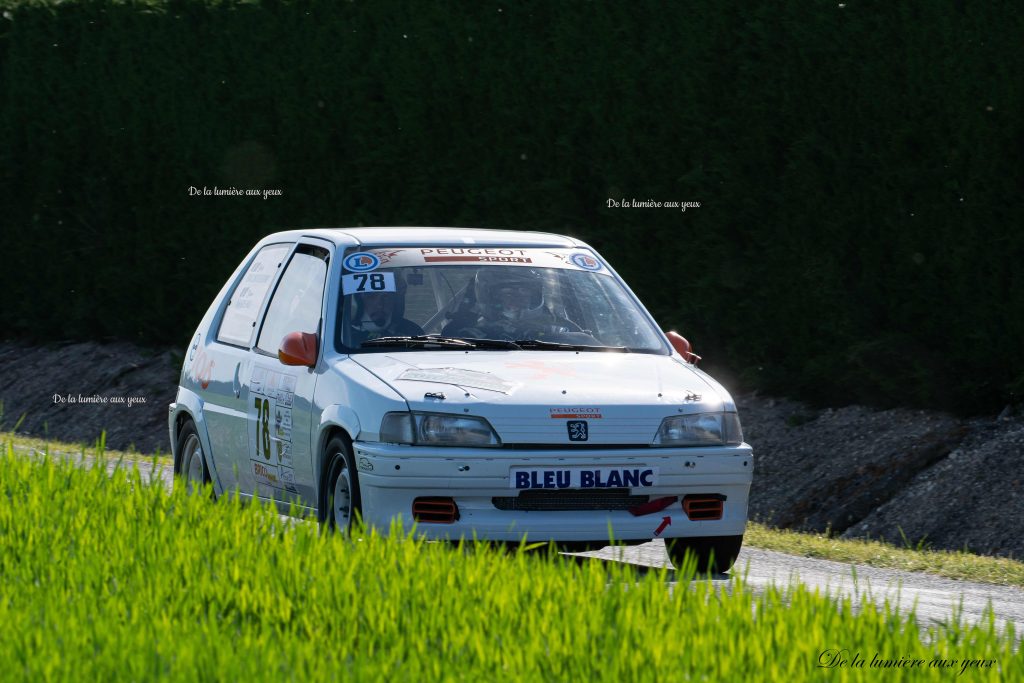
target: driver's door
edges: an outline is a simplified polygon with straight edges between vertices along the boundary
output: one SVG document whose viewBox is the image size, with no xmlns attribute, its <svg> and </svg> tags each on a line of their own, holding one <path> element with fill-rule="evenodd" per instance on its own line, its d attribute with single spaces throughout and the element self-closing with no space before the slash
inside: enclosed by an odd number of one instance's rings
<svg viewBox="0 0 1024 683">
<path fill-rule="evenodd" d="M 308 244 L 298 244 L 280 279 L 267 309 L 253 353 L 252 372 L 247 376 L 249 402 L 247 407 L 249 444 L 248 465 L 245 471 L 247 490 L 255 489 L 260 497 L 283 502 L 294 500 L 303 506 L 315 507 L 316 486 L 314 480 L 312 401 L 318 373 L 317 368 L 286 366 L 277 357 L 283 337 L 295 331 L 316 334 L 322 348 L 322 313 L 330 252 L 324 247 Z"/>
</svg>

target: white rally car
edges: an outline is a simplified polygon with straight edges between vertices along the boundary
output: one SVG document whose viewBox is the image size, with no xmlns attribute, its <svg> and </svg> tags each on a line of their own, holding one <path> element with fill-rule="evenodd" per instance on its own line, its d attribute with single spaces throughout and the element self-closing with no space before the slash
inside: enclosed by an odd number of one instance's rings
<svg viewBox="0 0 1024 683">
<path fill-rule="evenodd" d="M 281 510 L 317 515 L 321 523 L 346 530 L 356 517 L 386 533 L 395 519 L 429 538 L 548 541 L 578 547 L 664 539 L 677 566 L 687 548 L 696 553 L 701 569 L 727 570 L 741 549 L 753 464 L 751 447 L 744 442 L 734 400 L 722 386 L 698 368 L 684 338 L 664 333 L 606 261 L 583 241 L 553 234 L 442 228 L 303 229 L 273 234 L 260 241 L 236 269 L 206 313 L 186 353 L 176 401 L 169 406 L 169 429 L 176 470 L 191 484 L 211 483 L 216 494 L 228 491 L 277 503 Z"/>
</svg>

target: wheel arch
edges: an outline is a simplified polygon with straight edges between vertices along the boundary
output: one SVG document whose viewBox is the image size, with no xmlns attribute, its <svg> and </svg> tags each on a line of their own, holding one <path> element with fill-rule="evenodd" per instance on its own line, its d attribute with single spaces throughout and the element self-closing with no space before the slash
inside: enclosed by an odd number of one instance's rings
<svg viewBox="0 0 1024 683">
<path fill-rule="evenodd" d="M 350 453 L 354 453 L 353 448 L 353 439 L 346 429 L 338 425 L 333 425 L 321 431 L 317 454 L 317 470 L 315 477 L 317 487 L 316 492 L 316 506 L 318 519 L 327 504 L 328 486 L 327 481 L 328 473 L 327 469 L 328 465 L 327 460 L 329 455 L 327 447 L 334 438 L 340 437 L 348 447 Z"/>
<path fill-rule="evenodd" d="M 181 434 L 186 422 L 191 421 L 195 424 L 195 418 L 186 410 L 182 410 L 174 417 L 174 441 L 172 445 L 174 462 L 173 470 L 175 474 L 181 474 Z"/>
<path fill-rule="evenodd" d="M 322 412 L 315 445 L 314 456 L 314 479 L 317 483 L 318 501 L 324 475 L 326 452 L 326 446 L 334 436 L 341 434 L 351 449 L 361 430 L 358 418 L 352 409 L 346 406 L 335 404 L 329 406 Z"/>
<path fill-rule="evenodd" d="M 223 491 L 212 454 L 212 449 L 206 423 L 203 417 L 203 402 L 201 398 L 192 392 L 184 388 L 179 388 L 177 400 L 174 406 L 174 411 L 169 417 L 169 427 L 173 460 L 173 469 L 175 476 L 181 473 L 180 451 L 180 434 L 186 422 L 190 420 L 194 423 L 197 431 L 205 463 L 214 485 L 215 493 L 220 496 Z"/>
</svg>

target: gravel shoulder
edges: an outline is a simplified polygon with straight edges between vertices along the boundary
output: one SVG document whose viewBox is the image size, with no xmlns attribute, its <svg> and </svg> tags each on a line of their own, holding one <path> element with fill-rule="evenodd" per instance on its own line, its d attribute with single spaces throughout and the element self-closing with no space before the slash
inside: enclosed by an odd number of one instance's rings
<svg viewBox="0 0 1024 683">
<path fill-rule="evenodd" d="M 66 343 L 36 346 L 18 342 L 0 343 L 0 429 L 9 430 L 22 420 L 17 432 L 34 436 L 52 438 L 63 442 L 92 444 L 105 429 L 108 449 L 167 454 L 170 448 L 167 427 L 167 405 L 173 401 L 176 393 L 185 341 L 178 350 L 145 348 L 122 342 L 107 344 L 89 343 Z"/>
<path fill-rule="evenodd" d="M 756 467 L 751 493 L 750 518 L 771 526 L 838 535 L 843 537 L 880 539 L 896 545 L 920 546 L 1015 558 L 1024 558 L 1024 539 L 1018 531 L 1024 522 L 1024 496 L 1020 485 L 1024 476 L 1024 419 L 1008 410 L 999 416 L 964 419 L 933 411 L 898 409 L 876 411 L 859 405 L 835 409 L 815 409 L 795 401 L 749 395 L 736 398 L 747 440 L 754 448 Z"/>
</svg>

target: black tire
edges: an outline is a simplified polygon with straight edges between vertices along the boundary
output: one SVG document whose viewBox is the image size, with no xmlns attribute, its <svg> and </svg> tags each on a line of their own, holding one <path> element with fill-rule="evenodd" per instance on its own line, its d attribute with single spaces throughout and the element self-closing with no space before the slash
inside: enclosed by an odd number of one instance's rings
<svg viewBox="0 0 1024 683">
<path fill-rule="evenodd" d="M 175 484 L 185 487 L 190 494 L 213 483 L 197 429 L 192 419 L 187 419 L 180 430 L 177 441 L 178 451 L 175 455 L 175 462 L 179 464 Z"/>
<path fill-rule="evenodd" d="M 321 504 L 318 510 L 318 515 L 322 528 L 332 531 L 348 532 L 354 522 L 361 517 L 361 501 L 358 480 L 350 445 L 342 436 L 336 435 L 327 443 L 324 461 L 325 465 L 320 498 Z"/>
<path fill-rule="evenodd" d="M 685 556 L 690 553 L 697 559 L 697 573 L 724 573 L 732 567 L 739 553 L 743 539 L 743 534 L 735 536 L 703 537 L 670 539 L 666 541 L 666 546 L 670 559 L 677 570 L 683 565 Z"/>
</svg>

